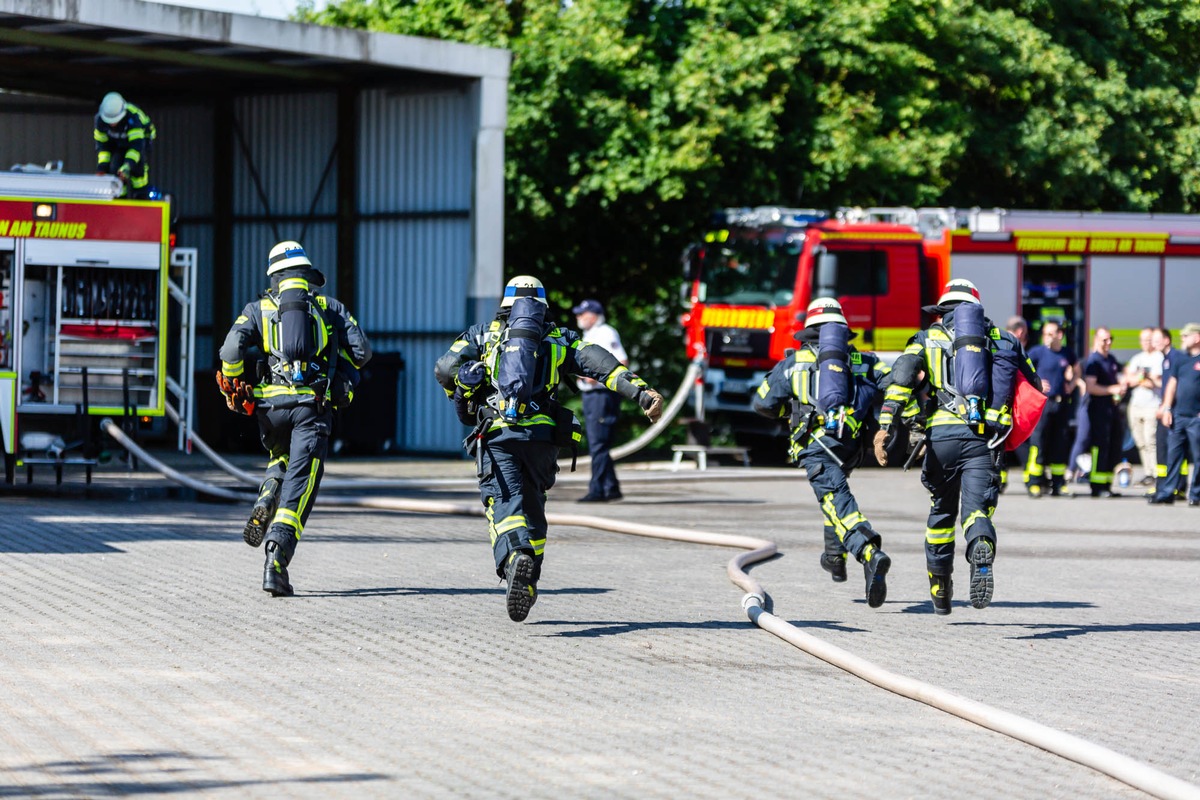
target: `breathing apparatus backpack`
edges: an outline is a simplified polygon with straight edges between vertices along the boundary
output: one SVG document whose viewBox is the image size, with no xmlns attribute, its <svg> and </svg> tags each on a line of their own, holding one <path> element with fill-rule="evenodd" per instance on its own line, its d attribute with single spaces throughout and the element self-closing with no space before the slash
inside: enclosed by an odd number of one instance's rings
<svg viewBox="0 0 1200 800">
<path fill-rule="evenodd" d="M 828 322 L 820 326 L 818 345 L 815 407 L 824 417 L 826 430 L 837 430 L 842 410 L 854 403 L 855 384 L 850 362 L 850 329 L 844 323 Z"/>
<path fill-rule="evenodd" d="M 335 362 L 337 345 L 326 326 L 322 308 L 318 298 L 309 291 L 307 282 L 284 280 L 278 294 L 267 293 L 266 298 L 270 303 L 264 305 L 264 338 L 268 355 L 271 383 L 297 388 L 304 387 L 312 388 L 317 399 L 325 399 Z"/>
<path fill-rule="evenodd" d="M 953 387 L 965 402 L 965 408 L 959 408 L 956 412 L 970 424 L 982 424 L 992 388 L 992 361 L 988 330 L 983 308 L 981 304 L 968 302 L 958 304 L 953 314 L 954 334 L 952 349 L 952 371 Z"/>
<path fill-rule="evenodd" d="M 535 298 L 519 297 L 512 305 L 508 321 L 501 331 L 492 351 L 493 362 L 488 366 L 496 389 L 497 409 L 505 421 L 511 423 L 530 412 L 539 410 L 533 399 L 546 388 L 537 384 L 540 374 L 539 353 L 543 338 L 546 306 Z"/>
</svg>

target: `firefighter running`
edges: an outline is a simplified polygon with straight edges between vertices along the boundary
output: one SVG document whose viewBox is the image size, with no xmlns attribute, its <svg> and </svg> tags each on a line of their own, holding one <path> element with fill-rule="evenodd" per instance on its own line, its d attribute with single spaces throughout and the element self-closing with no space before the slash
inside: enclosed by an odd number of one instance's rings
<svg viewBox="0 0 1200 800">
<path fill-rule="evenodd" d="M 847 551 L 863 565 L 868 606 L 878 609 L 886 599 L 886 576 L 892 560 L 881 548 L 881 538 L 862 513 L 848 485 L 848 476 L 862 461 L 864 426 L 872 419 L 874 402 L 879 393 L 878 380 L 887 370 L 874 354 L 858 352 L 849 342 L 853 337 L 837 299 L 820 297 L 808 306 L 804 328 L 794 336 L 802 344 L 796 352 L 775 365 L 758 389 L 753 406 L 758 413 L 773 419 L 787 418 L 791 432 L 789 457 L 804 469 L 824 516 L 824 551 L 819 562 L 836 583 L 847 580 L 845 561 Z"/>
<path fill-rule="evenodd" d="M 269 459 L 265 478 L 242 537 L 253 548 L 266 539 L 263 590 L 276 597 L 293 595 L 287 569 L 313 506 L 323 473 L 333 412 L 351 404 L 359 370 L 371 358 L 371 347 L 356 321 L 340 301 L 314 292 L 326 282 L 322 273 L 314 268 L 301 244 L 291 241 L 278 243 L 269 253 L 267 274 L 272 286 L 261 298 L 248 304 L 232 326 L 220 351 L 222 365 L 216 379 L 230 410 L 256 417 Z M 245 362 L 249 348 L 260 347 L 267 364 L 253 385 L 247 380 Z"/>
<path fill-rule="evenodd" d="M 932 495 L 925 544 L 930 591 L 936 614 L 951 614 L 953 560 L 955 549 L 955 519 L 961 509 L 961 523 L 966 544 L 966 557 L 971 566 L 970 595 L 972 607 L 983 609 L 991 603 L 994 587 L 993 566 L 998 535 L 992 521 L 999 493 L 996 457 L 1013 426 L 1012 403 L 1020 375 L 1037 387 L 1036 374 L 1015 337 L 984 318 L 978 290 L 969 280 L 955 279 L 947 283 L 937 305 L 927 308 L 938 320 L 926 330 L 915 334 L 893 366 L 880 417 L 881 430 L 875 436 L 876 455 L 881 464 L 887 464 L 887 451 L 903 410 L 925 382 L 932 397 L 927 422 L 927 447 L 921 481 Z"/>
<path fill-rule="evenodd" d="M 576 332 L 562 328 L 547 317 L 548 304 L 543 284 L 532 276 L 518 276 L 508 282 L 495 320 L 470 327 L 435 364 L 435 376 L 453 404 L 461 422 L 475 428 L 463 444 L 474 458 L 498 576 L 507 582 L 506 605 L 510 620 L 523 621 L 536 601 L 547 536 L 545 510 L 546 494 L 556 481 L 558 450 L 567 446 L 574 452 L 582 435 L 571 411 L 560 405 L 555 394 L 561 381 L 569 377 L 590 377 L 626 398 L 636 401 L 653 423 L 661 417 L 664 398 L 602 347 L 582 341 Z"/>
</svg>

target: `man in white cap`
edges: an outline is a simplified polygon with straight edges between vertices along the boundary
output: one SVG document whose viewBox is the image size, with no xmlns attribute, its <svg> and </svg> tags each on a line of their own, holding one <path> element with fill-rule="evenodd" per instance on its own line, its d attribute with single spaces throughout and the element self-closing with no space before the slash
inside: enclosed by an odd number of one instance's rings
<svg viewBox="0 0 1200 800">
<path fill-rule="evenodd" d="M 1035 386 L 1041 385 L 1017 338 L 983 317 L 979 291 L 969 280 L 955 279 L 947 283 L 937 304 L 923 309 L 937 318 L 931 327 L 914 335 L 894 364 L 880 416 L 881 430 L 875 435 L 876 460 L 885 465 L 893 427 L 919 387 L 926 384 L 938 404 L 926 420 L 927 446 L 921 480 L 932 496 L 926 531 L 926 560 L 934 611 L 940 615 L 951 614 L 952 584 L 956 519 L 961 507 L 961 523 L 966 543 L 966 557 L 971 566 L 970 596 L 972 606 L 982 609 L 991 603 L 994 585 L 993 566 L 997 536 L 992 517 L 999 497 L 999 479 L 993 447 L 1012 429 L 1011 396 L 997 397 L 1001 390 L 985 392 L 983 407 L 968 402 L 963 387 L 955 385 L 960 360 L 976 356 L 981 364 L 991 365 L 1001 351 L 1010 353 L 1026 379 Z M 964 329 L 967 319 L 977 319 L 981 335 L 962 343 L 954 328 Z M 969 313 L 959 310 L 965 305 L 974 305 Z M 989 365 L 987 378 L 996 386 Z"/>
<path fill-rule="evenodd" d="M 142 109 L 127 101 L 118 92 L 109 92 L 102 100 L 94 122 L 94 138 L 97 155 L 96 174 L 117 176 L 123 183 L 122 197 L 144 199 L 149 185 L 149 171 L 148 158 L 157 131 L 149 117 Z"/>
<path fill-rule="evenodd" d="M 597 381 L 581 377 L 576 383 L 580 391 L 591 465 L 591 477 L 588 492 L 576 502 L 609 502 L 622 499 L 622 494 L 610 451 L 620 411 L 621 396 Z M 599 345 L 614 355 L 622 365 L 628 365 L 628 357 L 617 331 L 607 322 L 603 305 L 596 299 L 586 299 L 572 309 L 583 341 Z"/>
<path fill-rule="evenodd" d="M 865 424 L 872 418 L 879 382 L 888 370 L 874 354 L 861 352 L 848 343 L 855 334 L 849 330 L 840 304 L 835 298 L 817 298 L 807 308 L 805 327 L 794 335 L 801 347 L 774 366 L 758 389 L 753 401 L 755 412 L 772 419 L 787 421 L 791 434 L 789 457 L 803 468 L 824 516 L 824 551 L 819 562 L 836 583 L 845 581 L 847 552 L 863 565 L 867 603 L 872 609 L 881 606 L 887 597 L 886 576 L 892 560 L 881 548 L 881 538 L 861 512 L 848 484 L 849 475 L 863 458 Z"/>
</svg>

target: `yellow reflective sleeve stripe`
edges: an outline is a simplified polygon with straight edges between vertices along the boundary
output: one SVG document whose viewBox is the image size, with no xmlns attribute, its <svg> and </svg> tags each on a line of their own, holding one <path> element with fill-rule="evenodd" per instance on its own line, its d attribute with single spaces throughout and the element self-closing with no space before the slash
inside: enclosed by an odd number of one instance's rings
<svg viewBox="0 0 1200 800">
<path fill-rule="evenodd" d="M 222 373 L 229 377 L 237 377 L 242 375 L 244 371 L 244 361 L 234 362 L 230 362 L 222 361 Z"/>
<path fill-rule="evenodd" d="M 765 378 L 758 388 L 757 393 L 759 397 L 765 399 L 770 389 L 768 381 Z"/>
<path fill-rule="evenodd" d="M 563 345 L 557 342 L 550 342 L 551 355 L 551 359 L 549 381 L 548 385 L 551 387 L 556 387 L 560 379 L 560 370 L 566 359 L 567 353 L 567 348 Z"/>
<path fill-rule="evenodd" d="M 137 163 L 141 162 L 141 156 L 140 152 L 134 149 L 128 149 L 125 154 L 125 159 L 132 162 Z"/>
<path fill-rule="evenodd" d="M 605 380 L 604 383 L 605 387 L 615 392 L 617 378 L 623 373 L 629 372 L 628 368 L 622 365 L 620 365 L 613 370 Z"/>
<path fill-rule="evenodd" d="M 98 153 L 98 164 L 107 164 L 111 163 L 112 157 L 111 151 L 103 150 Z"/>
<path fill-rule="evenodd" d="M 248 321 L 248 317 L 244 315 L 239 315 L 235 321 L 235 325 L 239 325 L 243 324 Z"/>
<path fill-rule="evenodd" d="M 109 141 L 109 138 L 107 134 L 98 129 L 94 129 L 94 140 L 101 143 L 105 143 Z"/>
<path fill-rule="evenodd" d="M 137 141 L 145 138 L 145 132 L 144 128 L 135 128 L 128 131 L 126 138 L 128 142 Z"/>
<path fill-rule="evenodd" d="M 927 528 L 925 536 L 927 544 L 946 544 L 954 542 L 955 538 L 955 528 Z"/>
<path fill-rule="evenodd" d="M 468 341 L 464 340 L 456 340 L 450 348 L 450 352 L 457 353 L 462 351 L 469 343 Z"/>
</svg>

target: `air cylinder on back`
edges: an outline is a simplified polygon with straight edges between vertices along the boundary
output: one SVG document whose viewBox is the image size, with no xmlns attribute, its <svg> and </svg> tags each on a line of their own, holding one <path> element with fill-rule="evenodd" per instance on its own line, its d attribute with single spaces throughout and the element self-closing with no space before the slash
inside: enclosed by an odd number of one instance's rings
<svg viewBox="0 0 1200 800">
<path fill-rule="evenodd" d="M 953 375 L 954 385 L 958 392 L 966 398 L 968 404 L 967 421 L 971 423 L 983 422 L 982 409 L 988 401 L 991 385 L 991 355 L 983 306 L 977 303 L 963 302 L 954 309 L 953 324 L 955 334 L 953 342 Z"/>
<path fill-rule="evenodd" d="M 825 416 L 827 428 L 837 428 L 836 414 L 841 407 L 850 406 L 854 398 L 853 377 L 849 360 L 850 331 L 847 325 L 836 322 L 826 322 L 820 326 L 817 355 L 818 373 L 816 409 Z"/>
<path fill-rule="evenodd" d="M 513 303 L 498 359 L 496 379 L 506 420 L 512 421 L 525 411 L 537 388 L 534 384 L 537 379 L 537 354 L 541 343 L 546 307 L 542 302 L 530 297 L 519 297 Z"/>
</svg>

